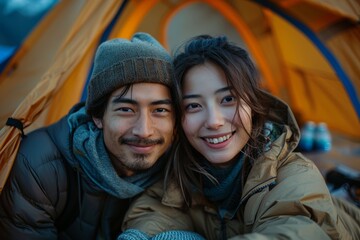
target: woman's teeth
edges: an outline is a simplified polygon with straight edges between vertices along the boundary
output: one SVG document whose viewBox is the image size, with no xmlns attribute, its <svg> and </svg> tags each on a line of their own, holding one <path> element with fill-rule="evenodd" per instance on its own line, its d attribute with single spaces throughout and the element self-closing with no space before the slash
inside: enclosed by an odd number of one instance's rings
<svg viewBox="0 0 360 240">
<path fill-rule="evenodd" d="M 205 140 L 209 143 L 216 144 L 221 143 L 227 140 L 231 137 L 231 134 L 228 134 L 228 135 L 217 138 L 205 138 Z"/>
</svg>

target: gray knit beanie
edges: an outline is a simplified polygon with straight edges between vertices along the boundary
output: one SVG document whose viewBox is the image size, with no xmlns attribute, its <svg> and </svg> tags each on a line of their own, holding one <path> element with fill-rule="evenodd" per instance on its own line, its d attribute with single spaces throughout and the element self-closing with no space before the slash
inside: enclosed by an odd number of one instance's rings
<svg viewBox="0 0 360 240">
<path fill-rule="evenodd" d="M 125 39 L 113 39 L 105 42 L 100 45 L 96 52 L 92 74 L 88 87 L 88 93 L 86 103 L 87 109 L 103 97 L 121 87 L 127 84 L 131 84 L 143 82 L 152 83 L 160 83 L 172 88 L 173 83 L 173 70 L 172 59 L 169 53 L 163 48 L 159 42 L 150 35 L 146 33 L 135 33 L 130 41 Z"/>
</svg>

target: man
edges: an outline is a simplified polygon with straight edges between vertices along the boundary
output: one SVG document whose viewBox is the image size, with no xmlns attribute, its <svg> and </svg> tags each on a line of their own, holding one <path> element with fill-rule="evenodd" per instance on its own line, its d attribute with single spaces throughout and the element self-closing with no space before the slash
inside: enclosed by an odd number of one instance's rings
<svg viewBox="0 0 360 240">
<path fill-rule="evenodd" d="M 114 39 L 101 44 L 96 53 L 94 67 L 88 89 L 87 101 L 74 106 L 68 115 L 55 124 L 30 133 L 22 142 L 11 173 L 0 197 L 0 239 L 114 239 L 119 233 L 122 220 L 132 198 L 142 192 L 145 188 L 159 179 L 174 137 L 178 117 L 177 94 L 173 85 L 173 70 L 171 57 L 161 45 L 150 35 L 143 33 L 136 33 L 130 41 L 123 39 Z"/>
</svg>

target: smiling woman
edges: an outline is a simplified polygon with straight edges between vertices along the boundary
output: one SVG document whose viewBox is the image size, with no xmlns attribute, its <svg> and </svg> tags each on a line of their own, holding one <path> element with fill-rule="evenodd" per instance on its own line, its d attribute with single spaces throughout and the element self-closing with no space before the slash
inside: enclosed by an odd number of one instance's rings
<svg viewBox="0 0 360 240">
<path fill-rule="evenodd" d="M 228 87 L 225 74 L 218 66 L 210 62 L 205 62 L 204 64 L 195 66 L 186 72 L 182 89 L 183 95 L 183 108 L 185 109 L 183 123 L 183 128 L 186 136 L 190 144 L 210 162 L 214 164 L 218 164 L 225 163 L 233 159 L 243 148 L 249 139 L 251 130 L 251 108 L 243 101 L 236 96 L 231 88 Z M 237 106 L 241 103 L 240 107 Z"/>
<path fill-rule="evenodd" d="M 176 146 L 177 150 L 170 160 L 164 185 L 160 182 L 154 185 L 134 202 L 123 223 L 123 230 L 129 229 L 119 236 L 119 240 L 128 239 L 136 233 L 142 234 L 143 239 L 160 239 L 160 235 L 165 233 L 172 234 L 172 239 L 180 239 L 182 231 L 197 232 L 191 239 L 284 239 L 356 239 L 360 237 L 360 228 L 359 224 L 360 210 L 349 203 L 332 199 L 323 177 L 312 161 L 295 151 L 300 137 L 300 131 L 291 110 L 285 103 L 261 89 L 256 69 L 245 49 L 228 41 L 226 37 L 213 37 L 206 35 L 200 35 L 188 41 L 182 51 L 175 56 L 174 62 L 177 84 L 182 93 L 182 127 L 179 133 L 179 141 Z"/>
</svg>

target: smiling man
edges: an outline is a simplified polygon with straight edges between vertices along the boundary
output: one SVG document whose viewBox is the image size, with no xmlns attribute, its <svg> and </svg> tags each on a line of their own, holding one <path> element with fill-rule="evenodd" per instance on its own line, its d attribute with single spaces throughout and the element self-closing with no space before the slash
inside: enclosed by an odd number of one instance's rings
<svg viewBox="0 0 360 240">
<path fill-rule="evenodd" d="M 145 33 L 136 33 L 131 40 L 114 39 L 101 44 L 96 53 L 92 75 L 88 88 L 87 102 L 75 105 L 70 113 L 58 122 L 48 127 L 36 130 L 23 139 L 12 171 L 0 197 L 0 239 L 114 239 L 119 233 L 123 217 L 132 199 L 161 177 L 163 167 L 167 162 L 179 116 L 178 95 L 173 86 L 173 67 L 170 55 L 153 37 Z"/>
<path fill-rule="evenodd" d="M 154 165 L 161 155 L 163 155 L 172 141 L 174 128 L 174 117 L 172 103 L 170 93 L 166 85 L 155 83 L 136 83 L 128 88 L 125 94 L 122 94 L 126 87 L 121 88 L 113 92 L 110 98 L 109 103 L 102 119 L 98 118 L 93 118 L 97 127 L 103 130 L 104 140 L 106 146 L 109 152 L 110 159 L 120 175 L 129 176 L 134 174 L 138 171 L 146 170 Z"/>
</svg>

